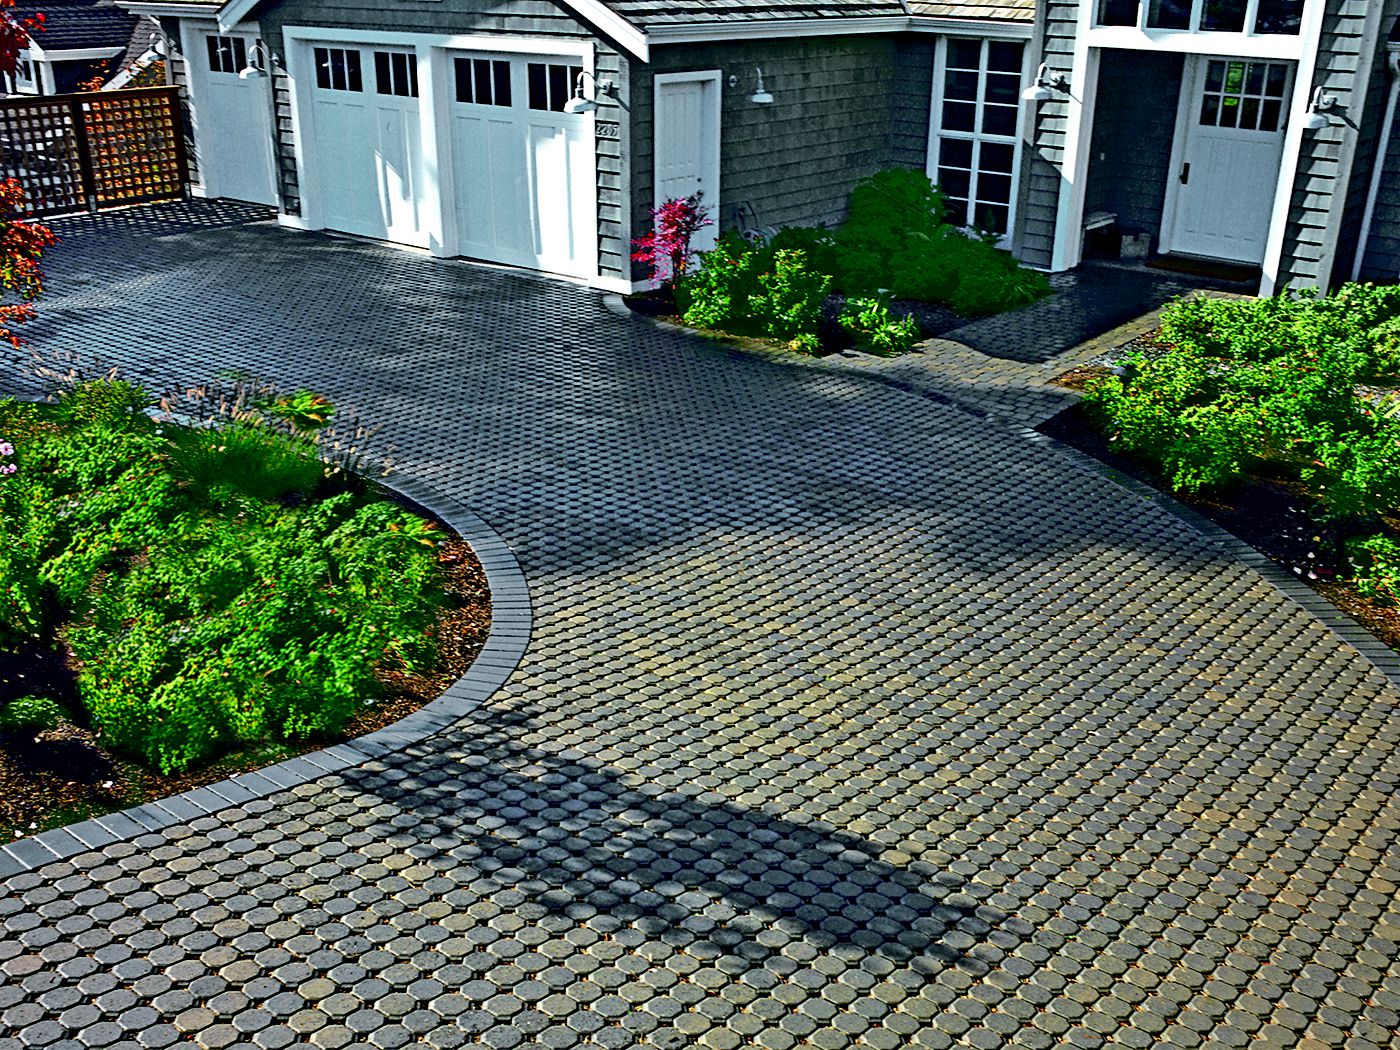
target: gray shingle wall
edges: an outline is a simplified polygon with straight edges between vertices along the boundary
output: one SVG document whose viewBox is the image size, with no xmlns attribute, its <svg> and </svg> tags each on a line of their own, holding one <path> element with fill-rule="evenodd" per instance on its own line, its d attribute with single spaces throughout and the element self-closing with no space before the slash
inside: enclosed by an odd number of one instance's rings
<svg viewBox="0 0 1400 1050">
<path fill-rule="evenodd" d="M 1016 237 L 1017 254 L 1031 265 L 1046 267 L 1050 266 L 1054 243 L 1069 106 L 1062 96 L 1036 105 L 1029 148 L 1024 150 L 1023 192 L 1020 200 L 1021 216 Z M 1048 0 L 1042 15 L 1043 48 L 1041 53 L 1051 78 L 1058 74 L 1071 76 L 1078 4 L 1072 0 Z"/>
<path fill-rule="evenodd" d="M 922 169 L 926 168 L 928 152 L 936 38 L 930 35 L 910 35 L 899 39 L 896 46 L 895 82 L 891 118 L 890 164 Z"/>
<path fill-rule="evenodd" d="M 274 106 L 278 130 L 275 160 L 283 211 L 288 215 L 301 216 L 300 188 L 293 143 L 292 104 L 291 99 L 292 85 L 289 77 L 280 74 L 273 82 L 274 96 Z"/>
<path fill-rule="evenodd" d="M 1152 233 L 1155 242 L 1160 229 L 1173 141 L 1173 120 L 1164 117 L 1163 100 L 1179 97 L 1184 63 L 1181 55 L 1107 50 L 1101 58 L 1098 97 L 1104 103 L 1096 107 L 1086 194 L 1086 212 L 1105 211 L 1117 214 L 1120 229 Z M 1154 86 L 1151 92 L 1139 90 L 1142 83 Z"/>
<path fill-rule="evenodd" d="M 1363 279 L 1393 281 L 1400 277 L 1400 129 L 1393 128 L 1384 155 L 1375 157 L 1375 162 L 1384 165 L 1361 271 Z M 1374 115 L 1378 133 L 1384 114 L 1385 99 Z"/>
<path fill-rule="evenodd" d="M 463 0 L 398 0 L 390 10 L 372 0 L 335 0 L 334 4 L 313 0 L 292 0 L 269 8 L 261 21 L 261 32 L 275 53 L 283 52 L 282 30 L 285 25 L 337 27 L 371 31 L 510 35 L 515 36 L 594 37 L 598 75 L 621 82 L 621 98 L 628 99 L 627 70 L 615 47 L 573 18 L 564 8 L 547 0 L 493 0 L 489 5 Z M 625 247 L 631 235 L 626 210 L 626 165 L 623 159 L 626 137 L 615 140 L 598 139 L 599 264 L 601 273 L 622 277 L 627 267 Z M 296 184 L 295 151 L 286 82 L 281 83 L 278 102 L 281 178 L 290 204 L 300 211 L 300 191 Z M 605 100 L 597 119 L 623 123 L 623 137 L 628 133 L 622 108 Z"/>
<path fill-rule="evenodd" d="M 1367 196 L 1376 166 L 1385 161 L 1378 154 L 1391 78 L 1386 69 L 1388 58 L 1383 42 L 1400 13 L 1400 0 L 1385 0 L 1379 24 L 1377 45 L 1370 49 L 1371 59 L 1370 82 L 1362 113 L 1357 115 L 1356 123 L 1360 126 L 1353 169 L 1341 223 L 1337 257 L 1333 272 L 1333 283 L 1349 279 L 1356 261 L 1355 250 L 1359 243 Z"/>
<path fill-rule="evenodd" d="M 721 229 L 737 225 L 737 209 L 743 204 L 761 227 L 841 221 L 851 189 L 861 178 L 892 164 L 890 146 L 897 45 L 890 37 L 855 36 L 654 47 L 650 66 L 633 62 L 631 95 L 633 183 L 636 189 L 632 222 L 638 231 L 648 228 L 653 186 L 653 75 L 659 73 L 718 69 L 739 79 L 735 88 L 722 84 L 721 213 L 717 219 Z M 765 106 L 749 102 L 758 65 L 777 101 Z"/>
<path fill-rule="evenodd" d="M 1357 116 L 1365 117 L 1368 83 L 1381 13 L 1379 6 L 1367 0 L 1328 0 L 1315 80 L 1326 93 L 1334 95 L 1351 119 L 1351 125 L 1334 120 L 1332 127 L 1303 134 L 1279 271 L 1279 284 L 1300 287 L 1323 286 L 1330 281 L 1342 232 L 1345 207 L 1352 174 L 1351 160 L 1358 148 Z"/>
</svg>

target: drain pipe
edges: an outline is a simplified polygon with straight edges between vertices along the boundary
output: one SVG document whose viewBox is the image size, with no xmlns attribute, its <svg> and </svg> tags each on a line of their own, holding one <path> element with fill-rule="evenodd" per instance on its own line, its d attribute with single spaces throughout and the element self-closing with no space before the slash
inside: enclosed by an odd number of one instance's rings
<svg viewBox="0 0 1400 1050">
<path fill-rule="evenodd" d="M 1391 84 L 1381 129 L 1376 158 L 1367 193 L 1360 235 L 1352 268 L 1351 281 L 1359 281 L 1369 240 L 1380 188 L 1387 164 L 1391 138 L 1393 132 L 1397 107 L 1400 103 L 1400 43 L 1387 43 L 1387 53 Z"/>
</svg>

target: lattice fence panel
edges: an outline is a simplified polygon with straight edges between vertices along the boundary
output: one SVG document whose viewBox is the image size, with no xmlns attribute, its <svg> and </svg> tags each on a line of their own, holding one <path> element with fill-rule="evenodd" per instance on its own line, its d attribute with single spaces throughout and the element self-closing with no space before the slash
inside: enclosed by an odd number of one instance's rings
<svg viewBox="0 0 1400 1050">
<path fill-rule="evenodd" d="M 87 207 L 84 171 L 80 156 L 79 125 L 73 107 L 64 96 L 0 100 L 0 177 L 16 179 L 25 187 L 28 213 L 38 215 L 81 210 Z"/>
<path fill-rule="evenodd" d="M 99 207 L 181 197 L 187 180 L 177 93 L 173 88 L 153 91 L 117 91 L 87 95 L 81 102 L 94 176 L 94 191 Z"/>
</svg>

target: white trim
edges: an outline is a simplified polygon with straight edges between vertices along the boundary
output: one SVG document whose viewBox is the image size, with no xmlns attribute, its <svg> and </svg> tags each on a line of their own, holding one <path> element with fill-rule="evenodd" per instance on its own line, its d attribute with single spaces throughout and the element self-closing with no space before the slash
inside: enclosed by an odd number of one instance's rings
<svg viewBox="0 0 1400 1050">
<path fill-rule="evenodd" d="M 120 46 L 95 48 L 46 51 L 31 39 L 28 46 L 31 56 L 49 62 L 91 60 L 109 58 L 124 52 L 125 48 Z"/>
<path fill-rule="evenodd" d="M 1299 36 L 1285 35 L 1250 36 L 1243 33 L 1147 29 L 1125 26 L 1103 26 L 1084 29 L 1082 36 L 1089 47 L 1207 55 L 1236 58 L 1254 58 L 1298 61 L 1303 54 L 1303 43 Z"/>
<path fill-rule="evenodd" d="M 1099 68 L 1099 52 L 1088 44 L 1088 34 L 1097 5 L 1086 2 L 1080 4 L 1067 103 L 1068 108 L 1065 144 L 1061 165 L 1061 180 L 1051 270 L 1057 272 L 1071 269 L 1081 261 L 1083 245 L 1082 221 L 1086 178 L 1092 135 L 1092 126 Z"/>
<path fill-rule="evenodd" d="M 576 57 L 590 63 L 593 52 L 593 41 L 582 38 L 524 37 L 482 34 L 460 35 L 344 29 L 302 26 L 286 26 L 282 32 L 286 43 L 332 43 L 381 47 L 430 48 L 568 57 Z"/>
<path fill-rule="evenodd" d="M 1325 11 L 1325 4 L 1311 0 L 1305 8 L 1299 38 L 1305 49 L 1294 76 L 1293 103 L 1288 113 L 1288 123 L 1266 250 L 1262 268 L 1260 296 L 1269 296 L 1278 291 L 1283 249 L 1301 153 L 1305 121 L 1313 90 Z"/>
<path fill-rule="evenodd" d="M 859 35 L 908 32 L 963 35 L 1000 39 L 1029 39 L 1032 34 L 1032 23 L 899 15 L 840 18 L 800 18 L 705 22 L 648 26 L 647 38 L 652 45 L 780 38 Z"/>
<path fill-rule="evenodd" d="M 652 179 L 652 208 L 659 206 L 657 188 L 660 182 L 659 154 L 654 147 L 659 138 L 657 130 L 660 123 L 661 107 L 661 89 L 667 85 L 685 83 L 708 83 L 713 85 L 713 122 L 712 131 L 713 153 L 706 176 L 707 180 L 704 191 L 707 199 L 706 206 L 713 216 L 714 230 L 719 231 L 723 190 L 721 178 L 723 87 L 723 74 L 721 69 L 673 73 L 656 74 L 653 79 L 653 123 L 652 132 L 653 154 Z"/>
<path fill-rule="evenodd" d="M 1351 275 L 1352 282 L 1360 280 L 1365 254 L 1369 244 L 1371 230 L 1394 127 L 1397 106 L 1400 102 L 1400 52 L 1393 46 L 1389 46 L 1387 66 L 1391 76 L 1391 82 L 1363 213 L 1362 223 Z"/>
<path fill-rule="evenodd" d="M 291 215 L 280 211 L 276 218 L 278 225 L 287 228 L 307 232 L 312 232 L 315 228 L 308 224 L 302 216 Z"/>
<path fill-rule="evenodd" d="M 626 51 L 644 62 L 649 60 L 647 35 L 598 0 L 559 0 L 560 4 L 569 9 L 583 21 L 617 42 Z M 249 15 L 260 0 L 229 0 L 216 13 L 221 29 L 229 30 Z M 372 32 L 365 35 L 387 43 L 391 38 L 411 35 L 424 46 L 455 47 L 460 45 L 438 42 L 442 39 L 425 34 L 394 34 L 376 37 Z M 369 43 L 373 41 L 340 35 L 339 39 L 357 43 Z"/>
<path fill-rule="evenodd" d="M 136 14 L 147 15 L 154 17 L 167 16 L 194 17 L 210 19 L 217 19 L 217 5 L 194 3 L 158 3 L 118 2 L 118 6 Z"/>
<path fill-rule="evenodd" d="M 1161 225 L 1158 232 L 1158 253 L 1163 254 L 1170 252 L 1180 188 L 1180 173 L 1184 158 L 1187 127 L 1196 100 L 1190 95 L 1199 75 L 1199 56 L 1187 56 L 1184 61 L 1172 142 L 1164 200 Z"/>
</svg>

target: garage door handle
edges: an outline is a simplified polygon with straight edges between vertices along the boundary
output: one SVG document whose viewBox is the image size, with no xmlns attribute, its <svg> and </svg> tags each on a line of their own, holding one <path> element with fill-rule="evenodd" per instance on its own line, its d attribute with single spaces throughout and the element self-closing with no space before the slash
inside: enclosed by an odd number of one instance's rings
<svg viewBox="0 0 1400 1050">
<path fill-rule="evenodd" d="M 1184 185 L 1189 183 L 1191 164 L 1188 162 L 1183 164 L 1179 178 L 1180 183 Z"/>
</svg>

